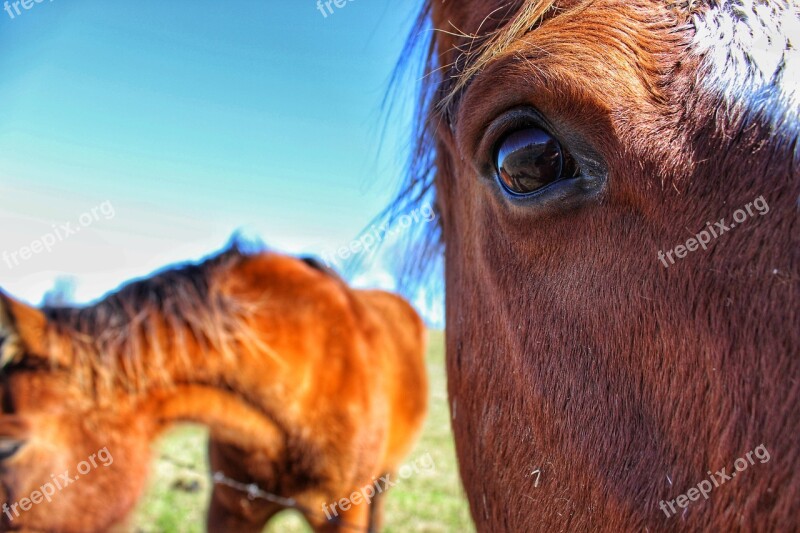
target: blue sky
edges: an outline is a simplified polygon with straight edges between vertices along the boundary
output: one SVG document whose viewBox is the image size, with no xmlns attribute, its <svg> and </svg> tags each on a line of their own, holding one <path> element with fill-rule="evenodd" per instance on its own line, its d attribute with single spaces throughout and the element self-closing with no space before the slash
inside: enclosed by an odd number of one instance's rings
<svg viewBox="0 0 800 533">
<path fill-rule="evenodd" d="M 347 245 L 389 201 L 405 162 L 413 85 L 409 83 L 384 133 L 381 103 L 417 10 L 415 3 L 354 0 L 323 17 L 313 0 L 217 2 L 203 0 L 94 2 L 70 0 L 46 0 L 16 14 L 13 5 L 0 14 L 0 222 L 4 230 L 0 234 L 0 287 L 35 304 L 60 276 L 75 279 L 77 301 L 93 300 L 128 279 L 144 275 L 173 262 L 200 258 L 221 247 L 237 229 L 286 252 L 322 254 Z M 360 285 L 394 285 L 386 257 L 353 280 Z M 433 322 L 441 321 L 441 296 L 428 294 L 423 309 Z"/>
</svg>

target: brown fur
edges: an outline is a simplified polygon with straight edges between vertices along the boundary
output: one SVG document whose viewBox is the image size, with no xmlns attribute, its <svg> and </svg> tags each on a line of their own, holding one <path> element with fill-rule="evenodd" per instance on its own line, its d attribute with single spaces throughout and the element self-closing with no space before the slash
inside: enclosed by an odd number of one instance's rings
<svg viewBox="0 0 800 533">
<path fill-rule="evenodd" d="M 174 422 L 193 421 L 211 427 L 210 455 L 212 468 L 233 479 L 297 501 L 316 531 L 338 531 L 346 526 L 326 521 L 322 505 L 334 502 L 371 483 L 373 477 L 396 471 L 419 433 L 427 403 L 423 323 L 407 303 L 387 292 L 351 290 L 335 277 L 299 260 L 270 253 L 246 255 L 234 249 L 203 263 L 174 269 L 129 285 L 93 306 L 77 309 L 33 309 L 4 296 L 3 314 L 4 408 L 0 423 L 2 442 L 22 441 L 22 448 L 0 464 L 4 503 L 18 501 L 64 470 L 74 471 L 78 463 L 105 446 L 114 458 L 113 464 L 97 470 L 10 522 L 4 514 L 4 528 L 72 532 L 101 531 L 122 520 L 135 504 L 145 482 L 151 441 Z M 265 522 L 282 508 L 216 484 L 209 511 L 210 531 L 262 531 Z M 362 504 L 340 513 L 342 524 L 367 529 L 369 506 Z"/>
<path fill-rule="evenodd" d="M 797 530 L 800 513 L 800 408 L 800 318 L 797 311 L 800 292 L 797 204 L 799 191 L 796 123 L 772 123 L 765 114 L 725 101 L 697 83 L 705 74 L 690 47 L 693 32 L 689 18 L 712 2 L 662 2 L 638 0 L 430 1 L 420 27 L 431 24 L 435 31 L 424 81 L 418 159 L 399 205 L 417 198 L 435 185 L 445 254 L 449 393 L 461 473 L 478 530 L 491 531 Z M 535 108 L 566 133 L 568 144 L 585 143 L 599 153 L 607 169 L 607 184 L 601 195 L 581 207 L 542 212 L 509 203 L 482 174 L 486 146 L 482 139 L 488 124 L 506 110 L 525 105 Z M 771 210 L 665 270 L 655 253 L 684 242 L 710 220 L 716 220 L 763 194 Z M 668 519 L 658 507 L 659 501 L 672 499 L 763 442 L 772 457 Z"/>
</svg>

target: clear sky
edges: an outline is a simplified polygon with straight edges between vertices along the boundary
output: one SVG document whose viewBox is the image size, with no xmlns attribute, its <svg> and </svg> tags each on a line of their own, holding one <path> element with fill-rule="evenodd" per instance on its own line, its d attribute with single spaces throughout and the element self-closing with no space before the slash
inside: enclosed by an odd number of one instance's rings
<svg viewBox="0 0 800 533">
<path fill-rule="evenodd" d="M 31 0 L 31 9 L 11 3 L 0 14 L 0 248 L 0 286 L 16 296 L 37 304 L 60 276 L 75 279 L 75 300 L 88 302 L 124 282 L 174 262 L 200 258 L 222 247 L 236 229 L 290 253 L 330 254 L 351 241 L 389 201 L 406 160 L 412 87 L 410 83 L 384 133 L 381 103 L 419 5 L 415 2 L 353 0 L 324 17 L 314 0 L 215 2 L 205 0 L 131 1 Z M 354 279 L 359 285 L 394 285 L 385 259 Z M 441 322 L 441 297 L 428 294 L 422 309 L 433 323 Z M 414 225 L 430 223 L 421 218 Z"/>
</svg>

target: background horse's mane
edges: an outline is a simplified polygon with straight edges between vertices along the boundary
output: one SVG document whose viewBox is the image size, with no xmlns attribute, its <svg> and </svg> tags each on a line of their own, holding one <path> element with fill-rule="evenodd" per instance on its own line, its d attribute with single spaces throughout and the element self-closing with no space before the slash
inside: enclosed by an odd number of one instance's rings
<svg viewBox="0 0 800 533">
<path fill-rule="evenodd" d="M 247 316 L 253 310 L 226 293 L 224 283 L 232 271 L 251 256 L 235 243 L 223 251 L 197 264 L 186 264 L 166 269 L 152 276 L 129 283 L 95 303 L 84 307 L 44 307 L 43 311 L 48 319 L 46 348 L 52 365 L 65 367 L 76 376 L 81 387 L 99 401 L 121 387 L 135 395 L 154 385 L 167 386 L 173 385 L 167 362 L 190 370 L 192 350 L 199 348 L 203 357 L 219 356 L 234 360 L 238 347 L 260 345 L 248 325 Z"/>
</svg>

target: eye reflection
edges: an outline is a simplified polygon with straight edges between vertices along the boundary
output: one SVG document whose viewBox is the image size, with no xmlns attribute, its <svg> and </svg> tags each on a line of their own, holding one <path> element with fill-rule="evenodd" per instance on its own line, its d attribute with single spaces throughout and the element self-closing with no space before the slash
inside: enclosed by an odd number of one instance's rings
<svg viewBox="0 0 800 533">
<path fill-rule="evenodd" d="M 503 139 L 497 151 L 496 165 L 498 170 L 498 175 L 503 186 L 512 193 L 523 195 L 532 193 L 558 180 L 562 177 L 564 162 L 564 157 L 561 146 L 555 138 L 544 130 L 536 128 L 529 128 L 513 132 Z"/>
</svg>

